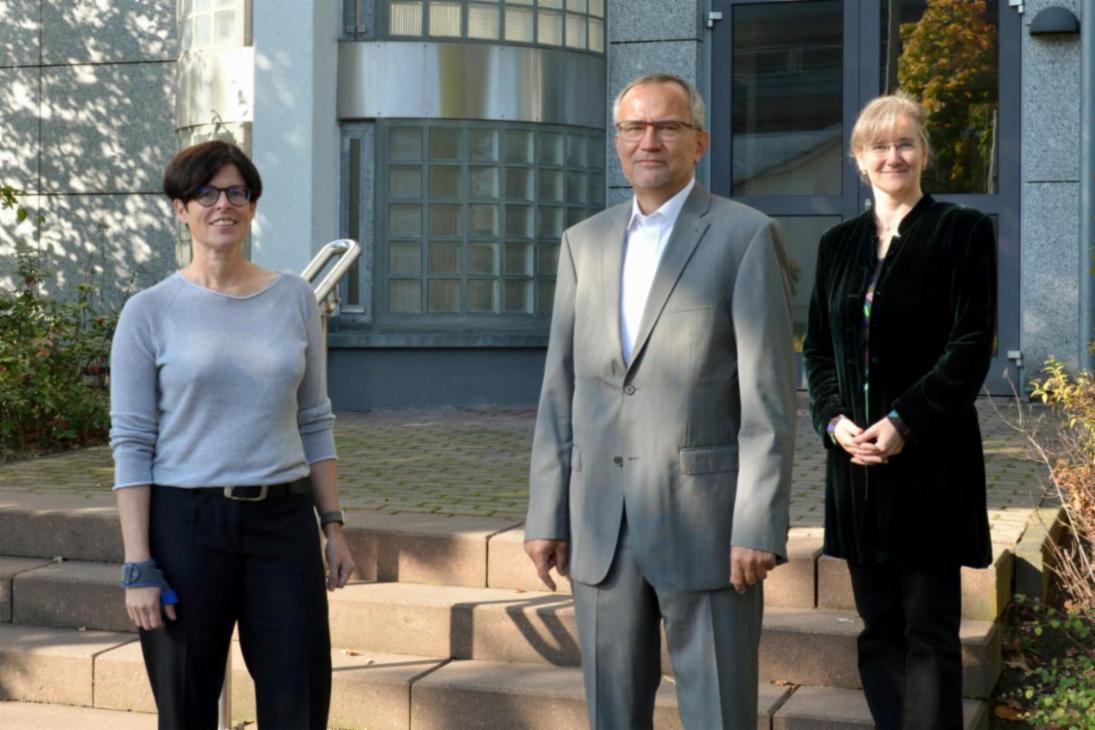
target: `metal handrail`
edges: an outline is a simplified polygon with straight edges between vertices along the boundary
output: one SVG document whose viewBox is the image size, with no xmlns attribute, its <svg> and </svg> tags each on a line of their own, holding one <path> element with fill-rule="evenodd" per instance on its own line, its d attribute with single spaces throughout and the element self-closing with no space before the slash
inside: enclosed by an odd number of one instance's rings
<svg viewBox="0 0 1095 730">
<path fill-rule="evenodd" d="M 337 309 L 339 301 L 337 285 L 360 255 L 362 250 L 359 244 L 351 239 L 337 239 L 326 244 L 320 249 L 302 272 L 301 277 L 312 284 L 333 257 L 340 257 L 331 269 L 314 288 L 316 300 L 320 306 L 325 335 L 327 318 Z M 231 699 L 232 653 L 230 649 L 227 656 L 225 675 L 218 703 L 218 730 L 232 730 L 231 717 Z"/>
<path fill-rule="evenodd" d="M 325 315 L 330 315 L 337 306 L 338 300 L 336 286 L 361 254 L 361 246 L 353 239 L 339 239 L 327 243 L 313 258 L 305 268 L 301 275 L 306 281 L 313 282 L 330 260 L 336 256 L 340 257 L 331 269 L 315 287 L 316 301 L 323 307 Z"/>
</svg>

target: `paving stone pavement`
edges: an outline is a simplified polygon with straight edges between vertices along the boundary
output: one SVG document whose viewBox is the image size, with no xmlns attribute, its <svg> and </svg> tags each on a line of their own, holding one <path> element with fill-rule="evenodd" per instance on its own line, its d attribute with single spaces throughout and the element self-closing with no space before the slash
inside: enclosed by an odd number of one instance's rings
<svg viewBox="0 0 1095 730">
<path fill-rule="evenodd" d="M 527 504 L 527 477 L 534 416 L 534 409 L 481 408 L 338 413 L 336 429 L 342 502 L 350 510 L 366 510 L 522 518 Z M 980 399 L 978 403 L 986 457 L 989 508 L 994 542 L 1016 542 L 1034 509 L 1042 503 L 1046 471 L 1022 436 L 1005 422 L 1016 417 L 1016 405 L 1008 399 Z M 97 499 L 109 491 L 112 481 L 112 462 L 109 448 L 104 446 L 0 466 L 0 489 L 63 493 Z M 800 393 L 797 443 L 790 518 L 794 527 L 820 527 L 823 519 L 824 450 L 809 423 L 805 395 Z M 1023 407 L 1024 418 L 1031 418 L 1030 407 Z"/>
</svg>

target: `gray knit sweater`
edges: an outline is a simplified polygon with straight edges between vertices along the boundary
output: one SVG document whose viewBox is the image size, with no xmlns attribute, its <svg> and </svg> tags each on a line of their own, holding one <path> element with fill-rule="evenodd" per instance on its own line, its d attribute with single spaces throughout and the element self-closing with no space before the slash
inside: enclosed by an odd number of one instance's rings
<svg viewBox="0 0 1095 730">
<path fill-rule="evenodd" d="M 272 285 L 248 297 L 235 297 L 199 287 L 177 273 L 132 297 L 124 306 L 113 342 L 111 357 L 111 442 L 115 463 L 115 489 L 149 483 L 185 487 L 281 483 L 308 475 L 312 462 L 335 457 L 331 407 L 327 394 L 324 350 L 319 312 L 310 285 L 297 275 L 281 274 Z"/>
</svg>

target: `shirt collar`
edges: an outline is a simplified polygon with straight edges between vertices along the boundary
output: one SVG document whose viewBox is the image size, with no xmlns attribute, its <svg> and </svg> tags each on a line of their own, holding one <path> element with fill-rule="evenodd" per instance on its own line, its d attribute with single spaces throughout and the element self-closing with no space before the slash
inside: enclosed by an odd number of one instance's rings
<svg viewBox="0 0 1095 730">
<path fill-rule="evenodd" d="M 631 230 L 638 225 L 646 225 L 656 216 L 661 216 L 666 226 L 673 227 L 682 209 L 685 202 L 696 184 L 694 175 L 686 186 L 657 209 L 648 215 L 644 215 L 638 205 L 637 198 L 633 196 L 632 212 L 627 229 Z"/>
</svg>

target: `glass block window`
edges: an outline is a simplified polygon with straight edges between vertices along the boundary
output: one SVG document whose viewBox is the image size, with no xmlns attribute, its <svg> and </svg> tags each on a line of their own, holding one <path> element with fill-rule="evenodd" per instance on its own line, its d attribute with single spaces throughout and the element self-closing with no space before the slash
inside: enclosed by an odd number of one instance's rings
<svg viewBox="0 0 1095 730">
<path fill-rule="evenodd" d="M 386 33 L 388 37 L 465 38 L 512 43 L 544 45 L 603 53 L 605 46 L 605 0 L 384 0 L 387 14 Z"/>
<path fill-rule="evenodd" d="M 179 11 L 182 48 L 243 47 L 250 44 L 245 0 L 180 0 Z"/>
<path fill-rule="evenodd" d="M 465 321 L 485 324 L 484 314 L 523 322 L 551 314 L 559 245 L 563 230 L 604 207 L 605 177 L 605 137 L 602 132 L 560 126 L 425 120 L 378 121 L 378 206 L 376 241 L 377 315 L 409 324 Z"/>
</svg>

